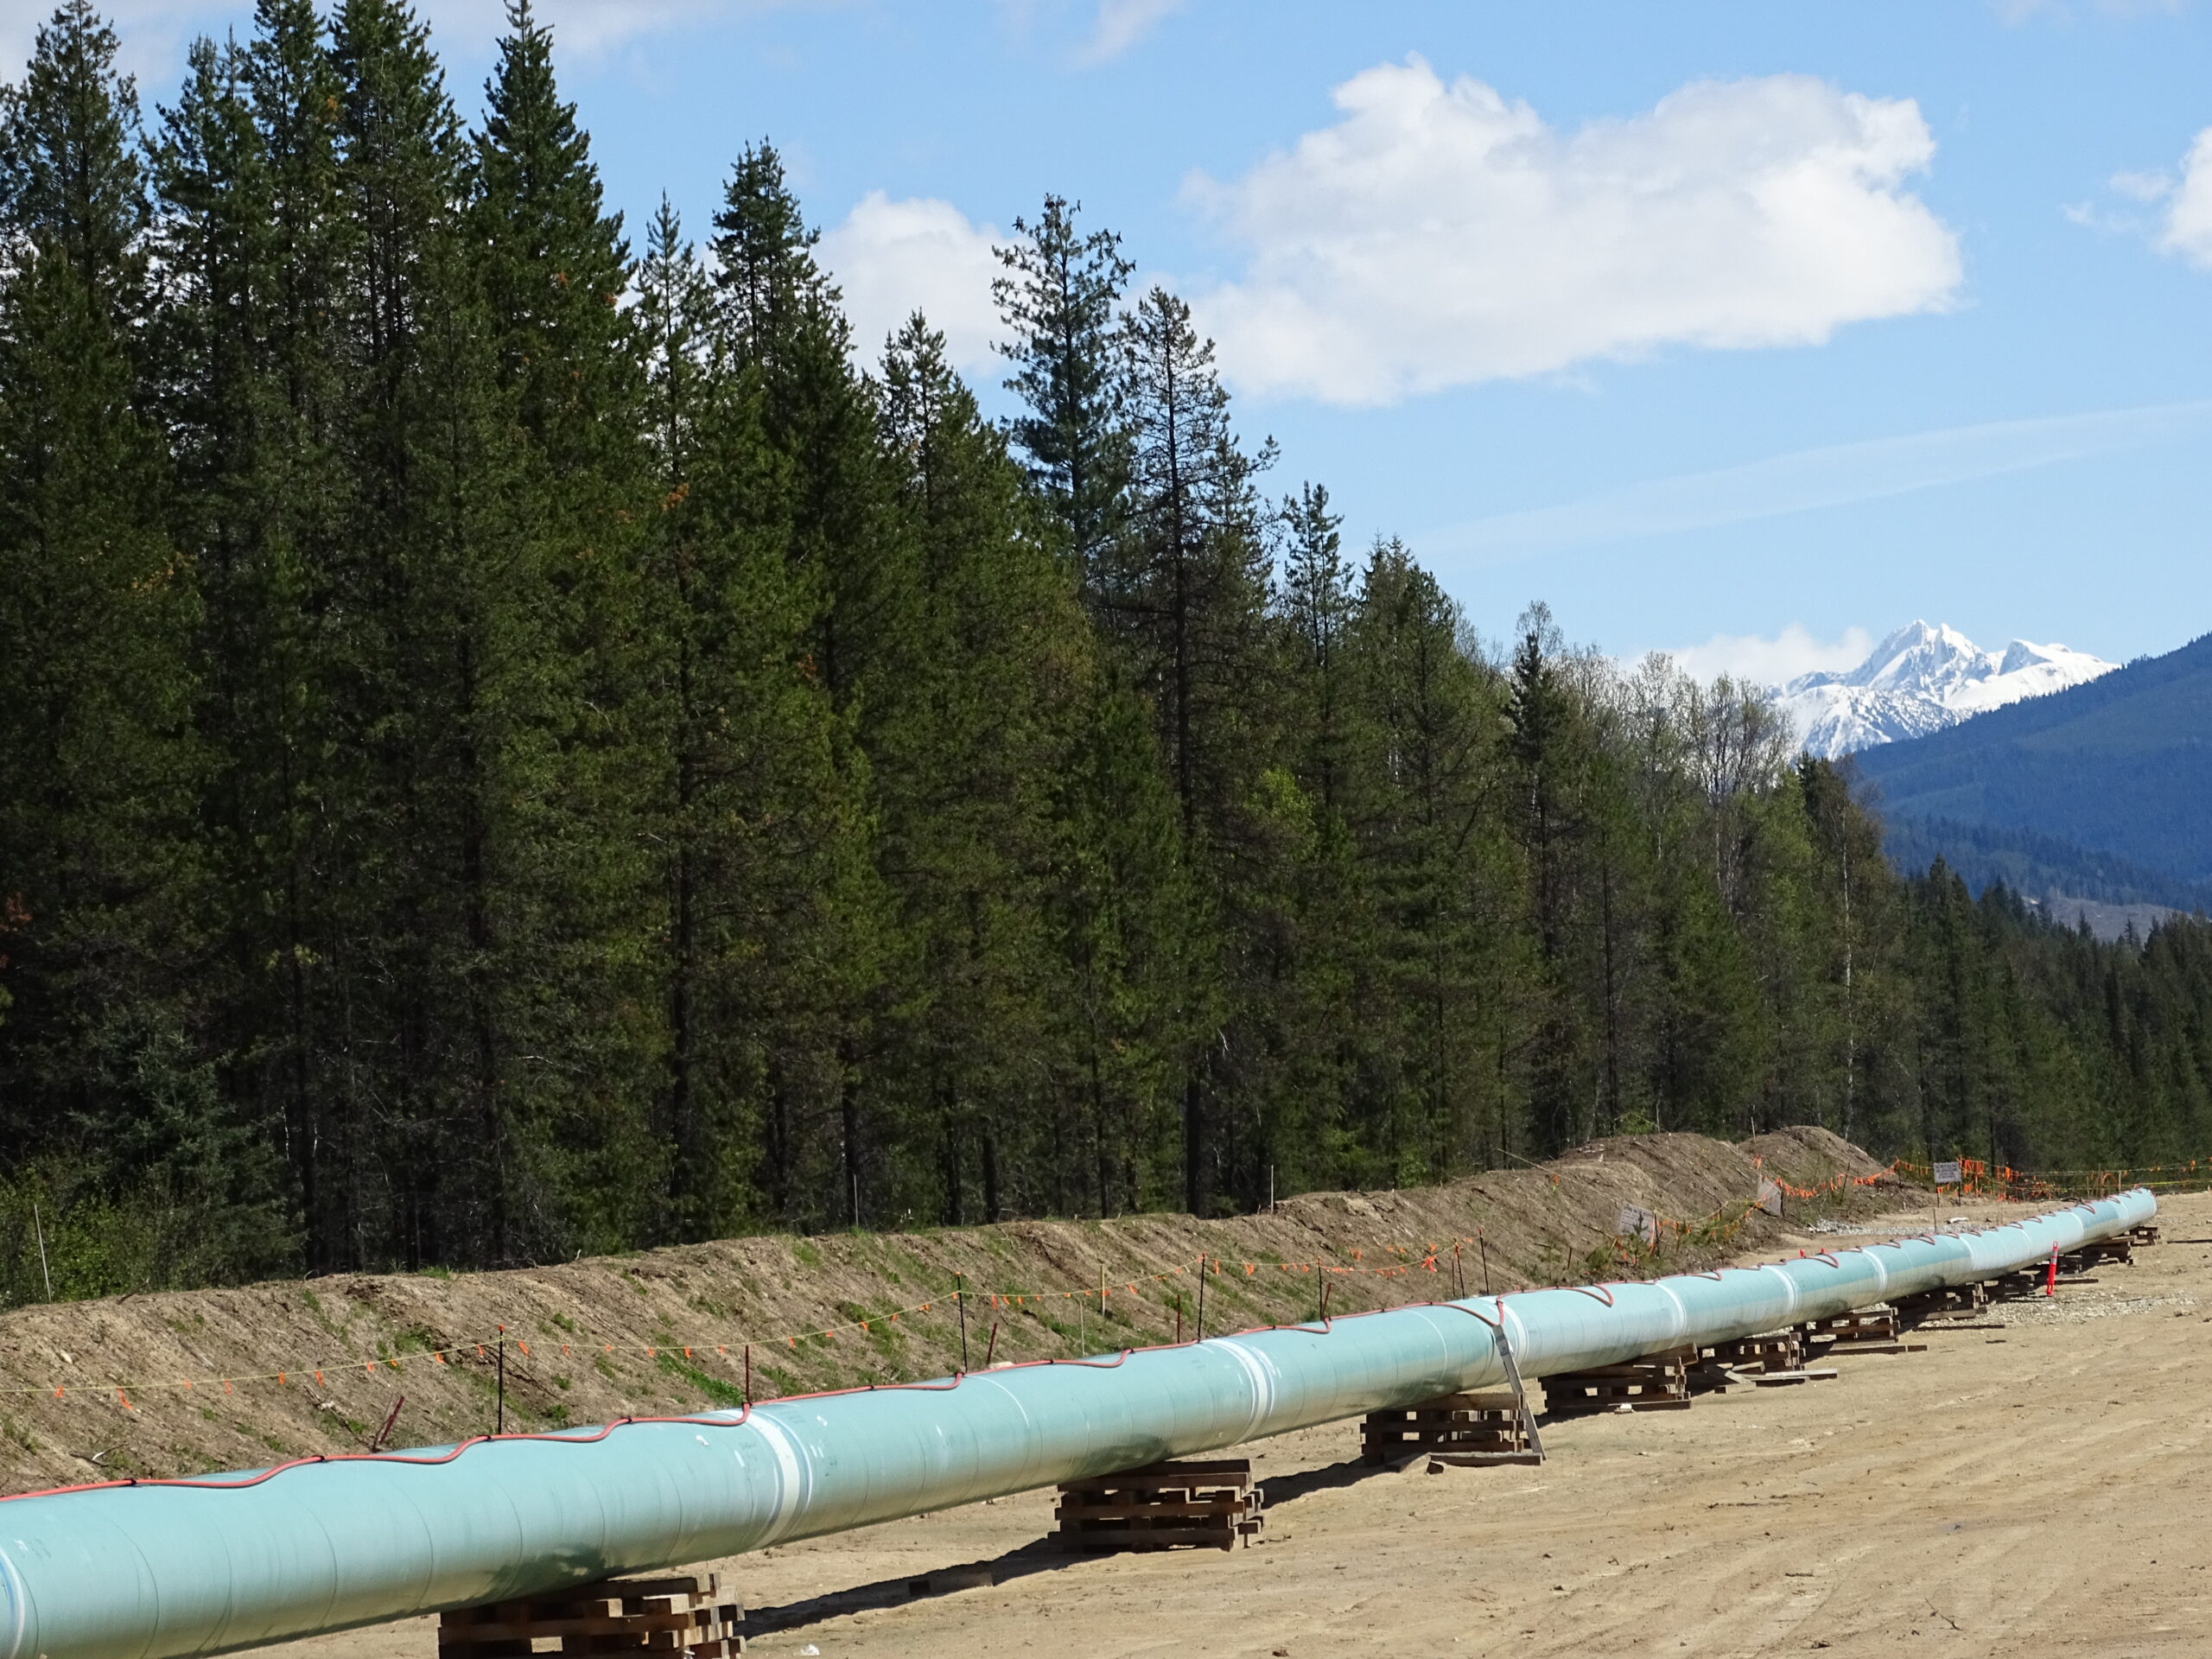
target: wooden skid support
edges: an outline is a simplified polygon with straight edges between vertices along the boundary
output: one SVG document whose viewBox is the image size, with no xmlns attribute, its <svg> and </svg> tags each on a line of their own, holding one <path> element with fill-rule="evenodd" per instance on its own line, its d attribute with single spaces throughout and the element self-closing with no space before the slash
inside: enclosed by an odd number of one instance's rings
<svg viewBox="0 0 2212 1659">
<path fill-rule="evenodd" d="M 1702 1350 L 1707 1363 L 1738 1373 L 1764 1373 L 1797 1370 L 1803 1359 L 1803 1344 L 1800 1332 L 1794 1329 L 1713 1344 Z"/>
<path fill-rule="evenodd" d="M 1909 1330 L 1925 1325 L 1973 1320 L 1988 1305 L 1988 1293 L 1980 1283 L 1942 1287 L 1897 1298 L 1895 1302 L 1901 1329 Z"/>
<path fill-rule="evenodd" d="M 650 1653 L 686 1656 L 686 1659 L 734 1659 L 745 1650 L 742 1606 L 722 1596 L 718 1574 L 603 1580 L 536 1597 L 448 1611 L 442 1615 L 437 1641 L 442 1659 L 499 1659 L 539 1652 L 577 1654 Z"/>
<path fill-rule="evenodd" d="M 1060 1484 L 1055 1541 L 1066 1550 L 1147 1550 L 1192 1547 L 1231 1549 L 1261 1531 L 1262 1494 L 1255 1488 L 1247 1459 L 1202 1459 L 1165 1462 L 1111 1475 L 1084 1478 Z"/>
<path fill-rule="evenodd" d="M 1877 1305 L 1843 1314 L 1810 1321 L 1802 1326 L 1808 1358 L 1821 1358 L 1847 1352 L 1906 1352 L 1900 1342 L 1901 1321 L 1898 1310 L 1887 1305 Z"/>
<path fill-rule="evenodd" d="M 2154 1222 L 2139 1224 L 2131 1229 L 2127 1236 L 2133 1244 L 2139 1248 L 2155 1246 L 2160 1243 L 2162 1235 L 2159 1225 Z"/>
<path fill-rule="evenodd" d="M 1533 1455 L 1517 1399 L 1510 1392 L 1449 1394 L 1415 1407 L 1370 1413 L 1362 1423 L 1362 1461 L 1372 1466 L 1410 1459 L 1426 1452 L 1479 1454 L 1518 1459 Z"/>
<path fill-rule="evenodd" d="M 1554 1374 L 1543 1378 L 1548 1414 L 1555 1418 L 1613 1412 L 1624 1407 L 1632 1411 L 1688 1409 L 1691 1404 L 1688 1371 L 1691 1363 L 1701 1357 L 1695 1348 L 1681 1348 L 1642 1357 L 1636 1361 L 1580 1371 Z"/>
<path fill-rule="evenodd" d="M 2087 1274 L 2106 1264 L 2133 1264 L 2133 1236 L 2123 1236 L 2086 1243 L 2072 1251 L 2061 1254 L 2060 1268 L 2062 1275 Z"/>
</svg>

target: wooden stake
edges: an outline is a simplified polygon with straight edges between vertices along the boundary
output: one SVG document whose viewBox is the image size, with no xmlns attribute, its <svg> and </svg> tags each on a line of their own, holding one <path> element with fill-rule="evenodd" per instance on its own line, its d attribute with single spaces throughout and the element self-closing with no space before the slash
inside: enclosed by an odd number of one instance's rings
<svg viewBox="0 0 2212 1659">
<path fill-rule="evenodd" d="M 371 1442 L 369 1449 L 372 1454 L 380 1452 L 390 1436 L 406 1398 L 404 1393 L 398 1396 L 379 1430 Z"/>
</svg>

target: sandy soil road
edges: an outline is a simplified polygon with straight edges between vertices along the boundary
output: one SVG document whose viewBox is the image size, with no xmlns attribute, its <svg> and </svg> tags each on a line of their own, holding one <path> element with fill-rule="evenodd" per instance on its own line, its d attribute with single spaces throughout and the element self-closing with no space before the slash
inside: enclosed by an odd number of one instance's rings
<svg viewBox="0 0 2212 1659">
<path fill-rule="evenodd" d="M 2000 1306 L 2005 1329 L 1934 1332 L 1925 1353 L 1850 1358 L 1840 1380 L 1795 1389 L 1739 1389 L 1683 1412 L 1580 1421 L 1552 1430 L 1545 1466 L 1401 1473 L 1360 1467 L 1353 1423 L 1308 1431 L 1247 1447 L 1269 1491 L 1265 1541 L 1235 1552 L 1071 1560 L 1044 1547 L 1053 1498 L 1041 1492 L 722 1562 L 750 1607 L 753 1652 L 776 1659 L 817 1649 L 823 1659 L 944 1659 L 1020 1655 L 1726 1655 L 1769 1653 L 2016 1655 L 2045 1641 L 2088 1655 L 2199 1655 L 2211 1649 L 2212 1523 L 2212 1198 L 2192 1195 L 2162 1206 L 2166 1243 L 2046 1304 Z M 294 1659 L 431 1659 L 435 1630 L 420 1620 L 276 1649 Z M 995 1566 L 995 1586 L 918 1599 L 906 1581 L 937 1568 L 980 1561 Z"/>
</svg>

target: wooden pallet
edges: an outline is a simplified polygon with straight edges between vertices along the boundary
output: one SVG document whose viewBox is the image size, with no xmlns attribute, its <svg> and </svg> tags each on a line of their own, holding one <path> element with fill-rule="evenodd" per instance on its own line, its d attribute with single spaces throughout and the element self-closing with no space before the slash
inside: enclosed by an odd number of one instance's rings
<svg viewBox="0 0 2212 1659">
<path fill-rule="evenodd" d="M 1081 1478 L 1060 1484 L 1055 1541 L 1065 1550 L 1154 1550 L 1179 1548 L 1216 1548 L 1227 1551 L 1249 1541 L 1263 1526 L 1262 1494 L 1254 1487 L 1249 1459 L 1165 1461 L 1116 1474 Z"/>
<path fill-rule="evenodd" d="M 1688 1366 L 1700 1357 L 1695 1348 L 1686 1347 L 1646 1355 L 1632 1362 L 1580 1371 L 1553 1374 L 1543 1378 L 1548 1414 L 1555 1417 L 1580 1416 L 1615 1411 L 1625 1408 L 1631 1411 L 1681 1410 L 1691 1408 Z"/>
<path fill-rule="evenodd" d="M 2074 1250 L 2062 1253 L 2060 1262 L 2061 1275 L 2086 1274 L 2107 1264 L 2132 1265 L 2133 1243 L 2131 1236 L 2122 1236 L 2083 1244 Z"/>
<path fill-rule="evenodd" d="M 1941 1287 L 1897 1298 L 1894 1302 L 1901 1330 L 1911 1330 L 1925 1325 L 1937 1325 L 1974 1320 L 1986 1309 L 1990 1297 L 1982 1284 L 1972 1283 L 1965 1286 Z"/>
<path fill-rule="evenodd" d="M 1426 1454 L 1447 1454 L 1454 1465 L 1491 1463 L 1535 1464 L 1541 1461 L 1541 1452 L 1532 1445 L 1520 1398 L 1510 1391 L 1449 1394 L 1412 1408 L 1370 1413 L 1362 1423 L 1362 1461 L 1370 1466 L 1401 1462 Z"/>
<path fill-rule="evenodd" d="M 745 1651 L 742 1606 L 722 1594 L 718 1573 L 601 1580 L 561 1592 L 444 1612 L 437 1637 L 442 1659 L 493 1659 L 537 1653 L 611 1654 L 640 1651 L 688 1656 L 688 1659 L 733 1659 Z"/>
<path fill-rule="evenodd" d="M 1993 1302 L 2006 1302 L 2044 1298 L 2046 1273 L 2045 1267 L 2038 1267 L 2014 1270 L 1986 1281 L 1986 1288 L 1989 1300 Z"/>
<path fill-rule="evenodd" d="M 1805 1334 L 1805 1351 L 1808 1357 L 1821 1358 L 1849 1350 L 1859 1351 L 1894 1347 L 1899 1334 L 1897 1310 L 1879 1301 L 1871 1307 L 1854 1308 L 1848 1313 L 1836 1313 L 1825 1319 L 1807 1319 L 1802 1328 Z"/>
<path fill-rule="evenodd" d="M 1733 1372 L 1758 1374 L 1796 1370 L 1802 1363 L 1803 1346 L 1800 1332 L 1792 1329 L 1710 1344 L 1702 1351 L 1708 1363 L 1722 1366 Z"/>
<path fill-rule="evenodd" d="M 2156 1246 L 2161 1242 L 2162 1234 L 2158 1224 L 2154 1222 L 2139 1224 L 2129 1230 L 2128 1238 L 2139 1248 Z"/>
</svg>

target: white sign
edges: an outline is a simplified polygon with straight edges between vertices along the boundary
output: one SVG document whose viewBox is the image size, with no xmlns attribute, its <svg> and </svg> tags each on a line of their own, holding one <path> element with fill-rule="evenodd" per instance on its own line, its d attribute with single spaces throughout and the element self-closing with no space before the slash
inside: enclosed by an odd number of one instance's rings
<svg viewBox="0 0 2212 1659">
<path fill-rule="evenodd" d="M 1658 1241 L 1659 1222 L 1656 1214 L 1636 1205 L 1623 1205 L 1619 1211 L 1617 1224 L 1617 1233 L 1640 1237 L 1649 1245 L 1656 1248 Z"/>
<path fill-rule="evenodd" d="M 1758 1191 L 1758 1207 L 1777 1217 L 1783 1214 L 1783 1195 L 1780 1185 L 1773 1180 L 1761 1179 Z"/>
<path fill-rule="evenodd" d="M 1954 1185 L 1961 1184 L 1962 1178 L 1961 1163 L 1957 1161 L 1936 1162 L 1933 1167 L 1933 1179 L 1937 1185 Z"/>
</svg>

